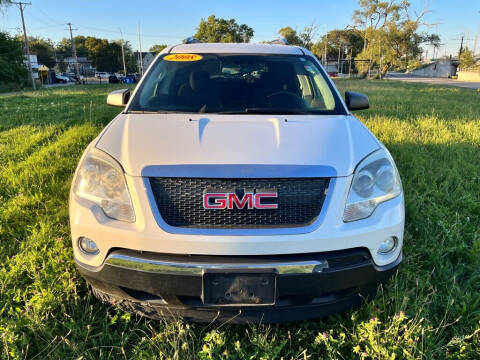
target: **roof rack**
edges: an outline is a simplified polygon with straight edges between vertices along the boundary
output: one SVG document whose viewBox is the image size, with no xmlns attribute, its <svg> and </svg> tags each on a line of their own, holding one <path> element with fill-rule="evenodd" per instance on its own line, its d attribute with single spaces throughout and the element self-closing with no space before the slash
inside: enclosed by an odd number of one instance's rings
<svg viewBox="0 0 480 360">
<path fill-rule="evenodd" d="M 187 37 L 184 41 L 185 44 L 201 43 L 203 42 L 197 39 L 192 36 L 191 37 Z"/>
<path fill-rule="evenodd" d="M 267 44 L 271 44 L 284 45 L 288 45 L 288 41 L 283 37 L 280 37 L 276 39 L 271 41 L 267 42 Z"/>
</svg>

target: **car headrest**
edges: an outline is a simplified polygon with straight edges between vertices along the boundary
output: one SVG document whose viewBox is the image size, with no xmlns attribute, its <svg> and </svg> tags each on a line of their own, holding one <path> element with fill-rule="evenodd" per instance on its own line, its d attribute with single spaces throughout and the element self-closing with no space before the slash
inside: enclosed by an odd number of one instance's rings
<svg viewBox="0 0 480 360">
<path fill-rule="evenodd" d="M 298 86 L 295 80 L 295 74 L 291 72 L 289 68 L 283 69 L 276 69 L 274 68 L 267 72 L 262 76 L 262 80 L 264 87 L 267 92 L 280 91 L 284 90 L 296 92 L 298 90 Z"/>
<path fill-rule="evenodd" d="M 190 77 L 189 81 L 190 83 L 190 87 L 195 91 L 202 91 L 208 88 L 210 80 L 210 76 L 208 72 L 204 71 L 193 71 L 190 73 Z"/>
</svg>

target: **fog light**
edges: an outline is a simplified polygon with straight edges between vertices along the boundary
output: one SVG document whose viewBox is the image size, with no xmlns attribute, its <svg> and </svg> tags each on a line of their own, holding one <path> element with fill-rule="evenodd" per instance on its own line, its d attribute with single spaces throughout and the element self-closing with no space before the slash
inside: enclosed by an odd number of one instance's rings
<svg viewBox="0 0 480 360">
<path fill-rule="evenodd" d="M 78 240 L 78 247 L 85 253 L 90 255 L 97 254 L 99 251 L 97 244 L 92 240 L 86 237 L 80 237 Z"/>
<path fill-rule="evenodd" d="M 395 249 L 397 245 L 397 241 L 396 237 L 390 237 L 386 239 L 379 245 L 378 249 L 378 253 L 381 254 L 387 254 L 391 252 Z"/>
</svg>

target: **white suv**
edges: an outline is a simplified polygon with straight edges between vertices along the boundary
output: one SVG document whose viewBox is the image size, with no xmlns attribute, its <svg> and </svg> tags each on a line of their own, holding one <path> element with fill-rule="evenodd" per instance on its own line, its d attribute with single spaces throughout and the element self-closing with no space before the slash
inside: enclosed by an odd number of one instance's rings
<svg viewBox="0 0 480 360">
<path fill-rule="evenodd" d="M 131 97 L 128 90 L 115 91 L 108 96 L 107 103 L 126 107 L 88 147 L 81 159 L 72 184 L 70 200 L 70 220 L 75 261 L 80 271 L 100 299 L 153 318 L 176 314 L 195 321 L 271 322 L 318 317 L 343 310 L 374 295 L 379 283 L 387 279 L 401 263 L 404 226 L 404 200 L 400 179 L 394 162 L 388 151 L 350 111 L 368 108 L 368 97 L 347 91 L 344 102 L 318 60 L 306 49 L 294 46 L 263 44 L 206 44 L 196 43 L 168 47 L 159 54 Z"/>
</svg>

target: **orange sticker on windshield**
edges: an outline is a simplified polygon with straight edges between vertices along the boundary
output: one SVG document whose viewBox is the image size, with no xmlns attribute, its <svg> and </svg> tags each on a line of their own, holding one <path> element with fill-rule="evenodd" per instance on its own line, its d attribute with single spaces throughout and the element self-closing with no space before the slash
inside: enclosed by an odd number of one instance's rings
<svg viewBox="0 0 480 360">
<path fill-rule="evenodd" d="M 182 54 L 178 53 L 180 54 L 171 54 L 164 57 L 163 59 L 168 61 L 187 62 L 193 61 L 197 61 L 202 59 L 202 57 L 201 55 L 193 54 Z"/>
</svg>

